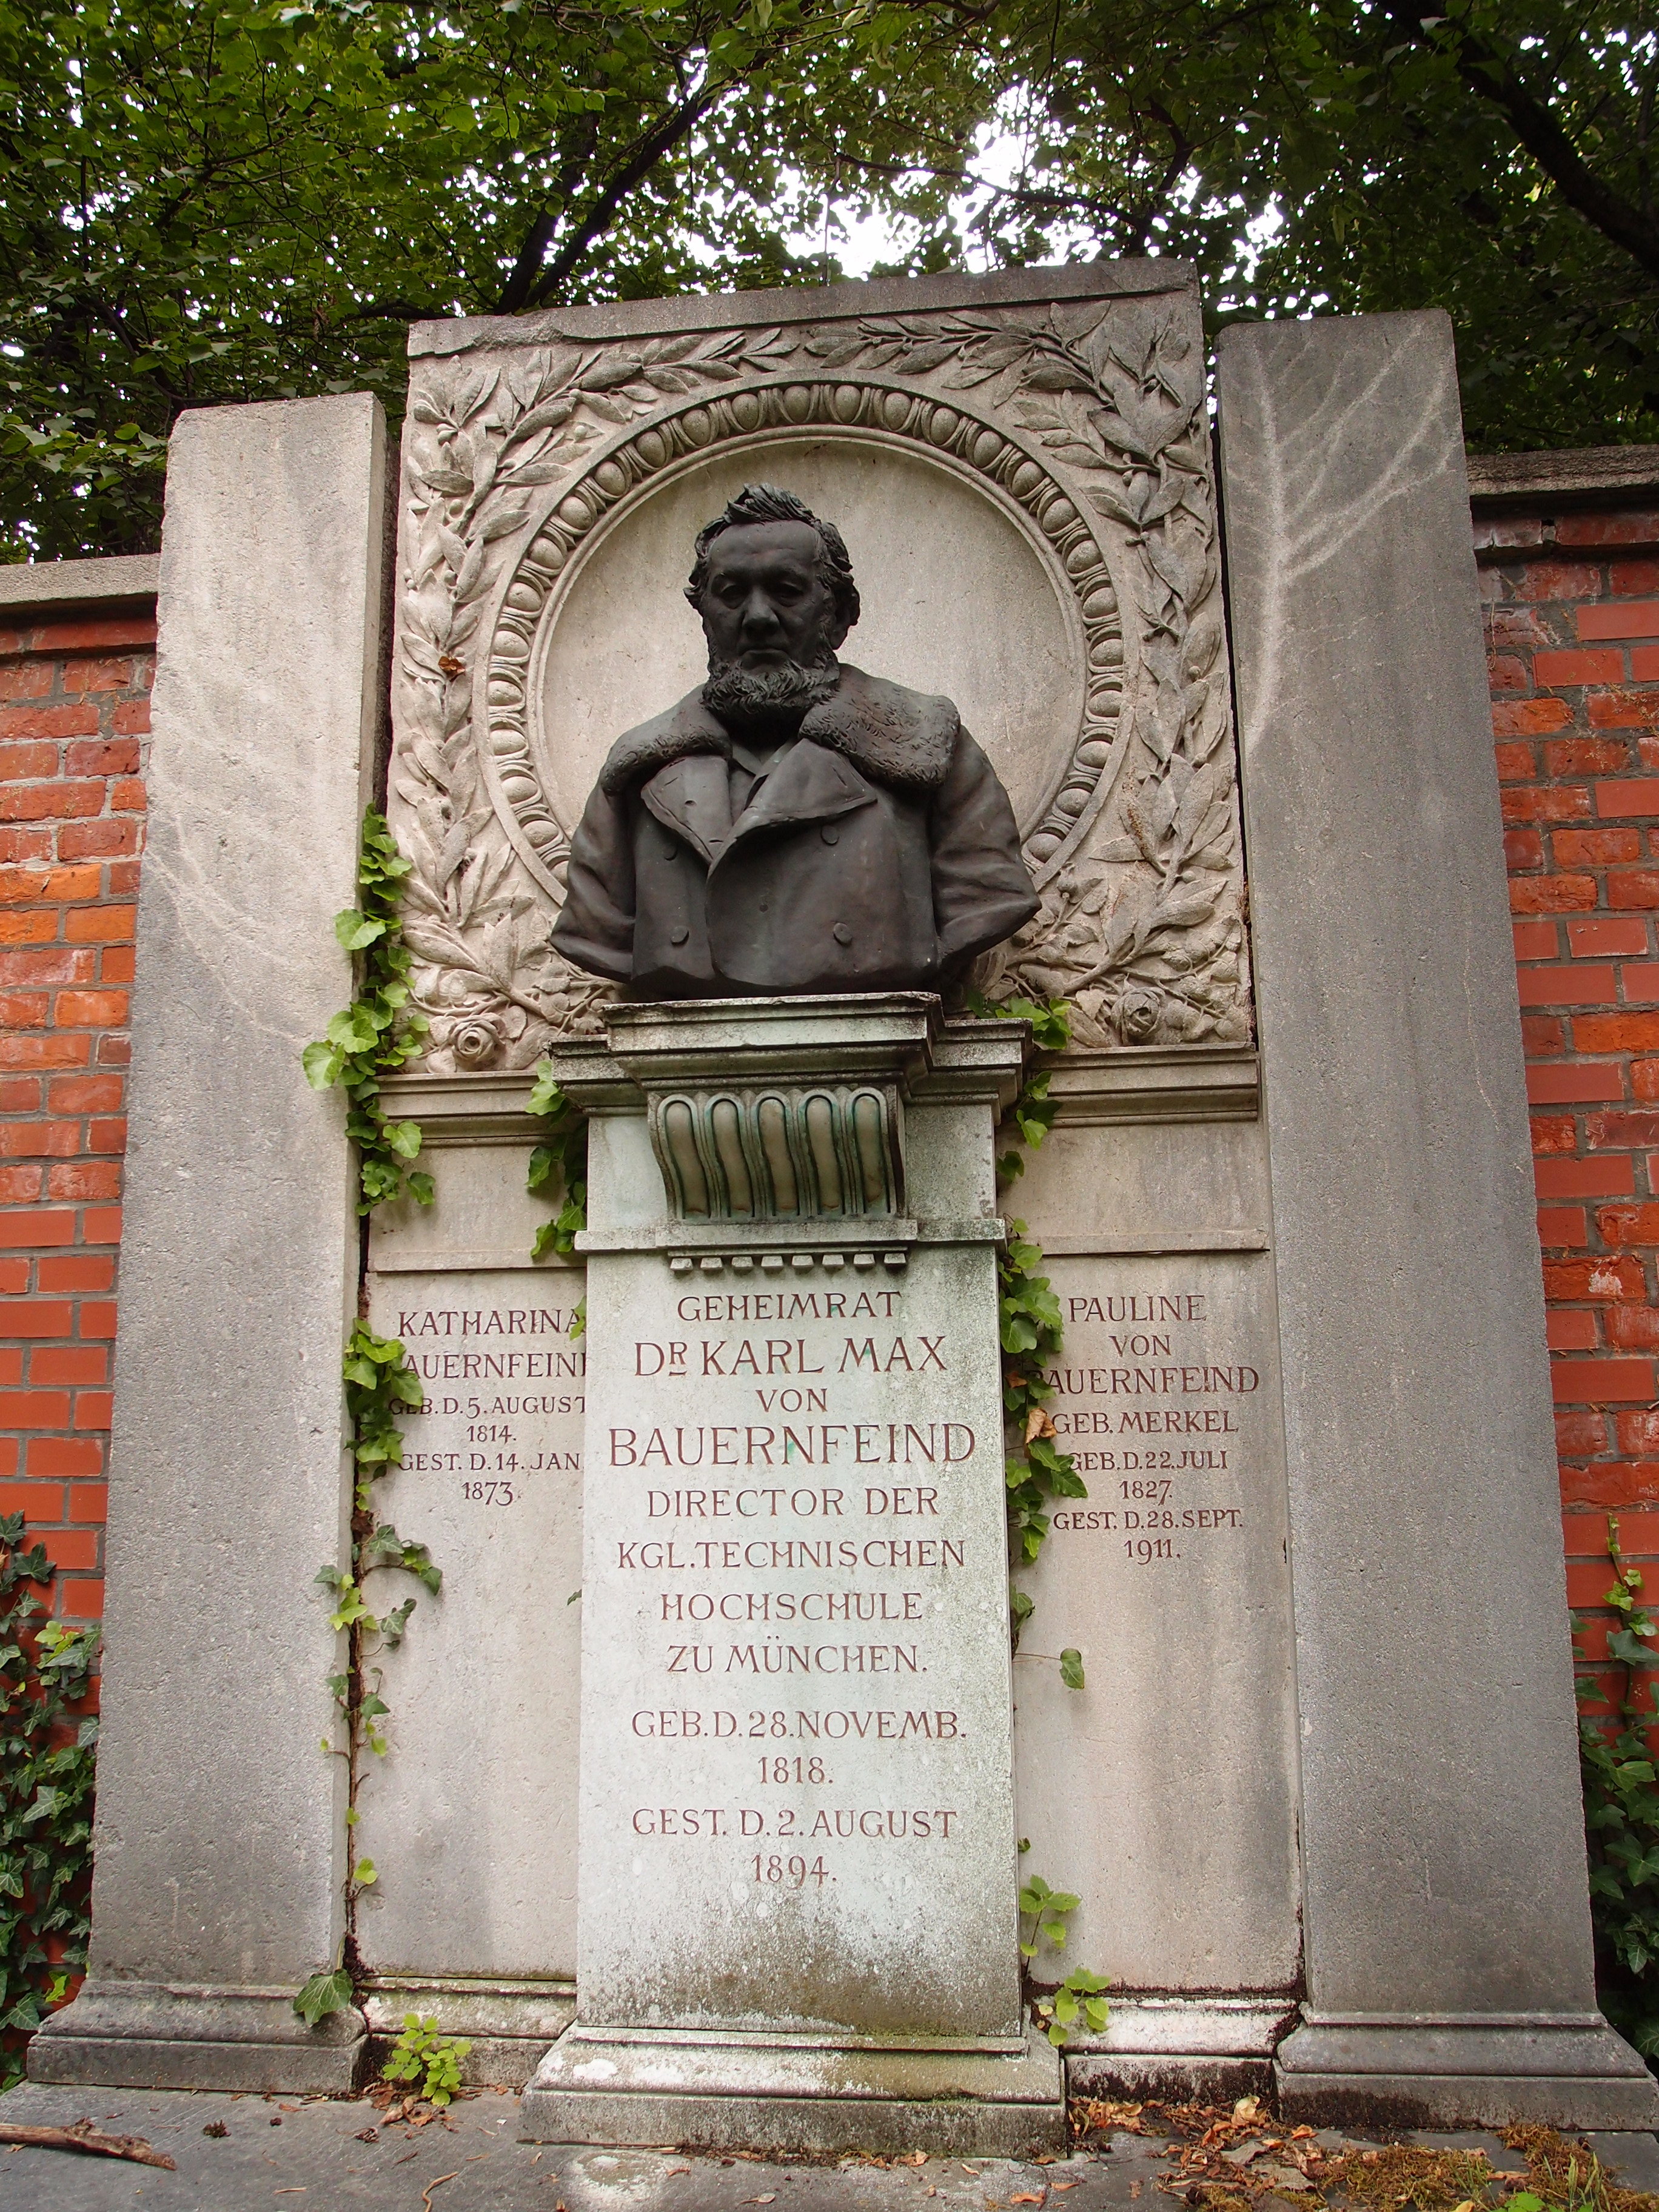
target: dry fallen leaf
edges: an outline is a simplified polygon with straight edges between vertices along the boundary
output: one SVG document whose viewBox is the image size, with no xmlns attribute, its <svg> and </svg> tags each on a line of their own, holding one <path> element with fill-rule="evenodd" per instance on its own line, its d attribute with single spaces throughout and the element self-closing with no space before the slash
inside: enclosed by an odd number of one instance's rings
<svg viewBox="0 0 1659 2212">
<path fill-rule="evenodd" d="M 776 2192 L 768 2192 L 742 2201 L 746 2204 L 759 2206 L 768 2205 L 775 2202 Z"/>
<path fill-rule="evenodd" d="M 1009 2205 L 1020 2204 L 1041 2205 L 1044 2200 L 1042 2193 L 1017 2192 L 1009 2197 Z"/>
</svg>

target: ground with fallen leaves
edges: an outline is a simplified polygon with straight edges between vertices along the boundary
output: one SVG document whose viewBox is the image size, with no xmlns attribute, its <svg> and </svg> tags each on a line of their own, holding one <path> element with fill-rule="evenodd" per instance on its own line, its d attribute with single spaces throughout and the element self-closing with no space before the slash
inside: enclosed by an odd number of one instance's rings
<svg viewBox="0 0 1659 2212">
<path fill-rule="evenodd" d="M 1276 2197 L 1308 2209 L 1342 2204 L 1363 2212 L 1486 2212 L 1523 2198 L 1565 2212 L 1659 2212 L 1659 2193 L 1620 2186 L 1586 2141 L 1567 2139 L 1549 2127 L 1516 2126 L 1497 2131 L 1515 2162 L 1498 2167 L 1481 2148 L 1440 2148 L 1410 2141 L 1366 2145 L 1332 2140 L 1331 2134 L 1304 2124 L 1285 2128 L 1255 2098 L 1243 2098 L 1230 2107 L 1078 2100 L 1070 2109 L 1077 2141 L 1124 2133 L 1163 2142 L 1169 2167 L 1157 2175 L 1157 2187 L 1193 2206 L 1240 2212 Z M 1516 2203 L 1516 2212 L 1533 2212 L 1532 2203 Z"/>
<path fill-rule="evenodd" d="M 497 2091 L 465 2091 L 443 2111 L 387 2084 L 353 2100 L 75 2089 L 24 2085 L 0 2100 L 0 2120 L 31 2139 L 0 2149 L 0 2212 L 1154 2212 L 1163 2196 L 1225 2212 L 1659 2212 L 1659 2142 L 1644 2135 L 1572 2141 L 1544 2129 L 1374 2142 L 1283 2124 L 1249 2099 L 1227 2108 L 1083 2100 L 1073 2106 L 1073 2145 L 1059 2157 L 1018 2160 L 913 2153 L 779 2159 L 757 2154 L 604 2150 L 520 2142 L 517 2098 Z M 40 2143 L 40 2130 L 67 2136 L 89 2128 L 110 2140 L 136 2140 L 161 2157 L 157 2166 Z"/>
</svg>

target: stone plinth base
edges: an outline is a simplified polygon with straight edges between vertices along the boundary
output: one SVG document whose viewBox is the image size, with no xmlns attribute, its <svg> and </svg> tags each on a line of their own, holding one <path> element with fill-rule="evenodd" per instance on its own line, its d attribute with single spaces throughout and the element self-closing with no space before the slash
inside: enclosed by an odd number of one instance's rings
<svg viewBox="0 0 1659 2212">
<path fill-rule="evenodd" d="M 354 2008 L 330 2016 L 313 2030 L 293 2011 L 292 1991 L 179 1987 L 152 1984 L 87 1984 L 71 2004 L 48 2018 L 28 2045 L 27 2077 L 34 2082 L 289 2094 L 348 2094 L 359 2086 L 368 2054 L 362 2018 Z"/>
<path fill-rule="evenodd" d="M 1230 2102 L 1241 2096 L 1272 2093 L 1273 2046 L 1295 2017 L 1294 2002 L 1280 1997 L 1113 1997 L 1109 2027 L 1103 2033 L 1071 2038 L 1066 2049 L 1068 2091 L 1073 2097 L 1131 2097 L 1164 2102 Z"/>
<path fill-rule="evenodd" d="M 1015 2157 L 1062 2151 L 1067 2138 L 1060 2054 L 1042 2039 L 1006 2047 L 848 2049 L 818 2045 L 697 2039 L 684 2031 L 612 2031 L 572 2028 L 547 2052 L 522 2099 L 521 2137 L 538 2142 L 773 2151 L 917 2150 Z"/>
<path fill-rule="evenodd" d="M 363 2008 L 376 2064 L 384 2059 L 410 2011 L 438 2020 L 441 2033 L 466 2038 L 471 2048 L 459 2064 L 462 2081 L 470 2086 L 523 2090 L 550 2042 L 569 2027 L 575 2013 L 575 1988 L 570 1980 L 494 1980 L 485 1978 L 386 1976 L 372 1977 L 364 1992 Z"/>
<path fill-rule="evenodd" d="M 1315 2016 L 1307 2019 L 1279 2048 L 1273 2069 L 1280 2112 L 1286 2120 L 1329 2125 L 1440 2129 L 1534 2122 L 1574 2131 L 1659 2127 L 1659 2086 L 1637 2053 L 1599 2015 L 1351 2021 Z"/>
</svg>

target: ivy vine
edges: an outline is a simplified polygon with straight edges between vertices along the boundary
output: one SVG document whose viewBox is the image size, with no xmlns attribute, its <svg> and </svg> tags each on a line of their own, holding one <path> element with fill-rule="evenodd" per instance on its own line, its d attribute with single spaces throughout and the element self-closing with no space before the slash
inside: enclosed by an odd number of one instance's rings
<svg viewBox="0 0 1659 2212">
<path fill-rule="evenodd" d="M 528 1165 L 526 1188 L 533 1194 L 546 1194 L 560 1200 L 557 1214 L 538 1227 L 531 1258 L 539 1261 L 550 1252 L 567 1255 L 574 1249 L 575 1237 L 586 1225 L 587 1118 L 568 1101 L 557 1081 L 550 1060 L 544 1058 L 537 1064 L 528 1110 L 545 1123 L 544 1138 L 532 1151 Z"/>
<path fill-rule="evenodd" d="M 1006 1470 L 1010 1565 L 1010 1611 L 1014 1648 L 1034 1610 L 1033 1598 L 1012 1582 L 1012 1572 L 1036 1562 L 1050 1528 L 1048 1506 L 1054 1497 L 1081 1498 L 1088 1495 L 1072 1456 L 1056 1448 L 1054 1425 L 1044 1402 L 1053 1394 L 1042 1366 L 1062 1349 L 1063 1318 L 1049 1279 L 1037 1272 L 1043 1256 L 1022 1219 L 1009 1218 L 1009 1238 L 998 1257 L 999 1327 L 1008 1451 Z M 1018 1138 L 995 1161 L 999 1187 L 1006 1187 L 1024 1173 L 1026 1152 L 1040 1146 L 1054 1122 L 1058 1108 L 1048 1097 L 1049 1072 L 1028 1073 L 1006 1117 Z M 968 1003 L 977 1015 L 1029 1021 L 1034 1042 L 1042 1050 L 1064 1051 L 1070 1041 L 1070 1012 L 1065 1000 L 1015 998 L 994 1004 L 975 995 Z M 1065 1686 L 1081 1690 L 1086 1684 L 1081 1653 L 1070 1646 L 1058 1655 Z"/>
<path fill-rule="evenodd" d="M 47 1619 L 46 1592 L 56 1571 L 40 1540 L 24 1549 L 24 1515 L 0 1516 L 0 2093 L 22 2078 L 24 2046 L 47 2012 L 64 2002 L 71 1978 L 84 1972 L 89 1928 L 93 1802 L 98 1719 L 84 1711 L 98 1658 L 100 1630 Z"/>
<path fill-rule="evenodd" d="M 1651 1972 L 1659 1958 L 1659 1789 L 1650 1732 L 1659 1717 L 1651 1669 L 1659 1665 L 1659 1622 L 1642 1600 L 1643 1576 L 1621 1555 L 1617 1517 L 1607 1516 L 1607 1547 L 1614 1579 L 1603 1601 L 1616 1616 L 1607 1638 L 1608 1659 L 1616 1678 L 1600 1669 L 1577 1677 L 1581 1767 L 1599 1999 L 1608 2018 L 1646 2058 L 1659 2058 L 1659 1972 Z M 1589 1665 L 1579 1644 L 1574 1652 L 1581 1665 Z"/>
<path fill-rule="evenodd" d="M 378 1514 L 372 1485 L 402 1462 L 404 1441 L 397 1417 L 424 1405 L 423 1388 L 400 1340 L 381 1338 L 361 1318 L 348 1334 L 342 1370 L 351 1431 L 354 1476 L 349 1564 L 324 1563 L 314 1581 L 331 1602 L 329 1627 L 347 1638 L 345 1666 L 324 1677 L 340 1717 L 321 1748 L 345 1762 L 347 1778 L 346 1933 L 334 1966 L 311 1977 L 295 1996 L 295 2009 L 311 2027 L 352 2004 L 355 1990 L 355 1919 L 357 1900 L 379 1878 L 372 1860 L 356 1850 L 365 1753 L 384 1758 L 388 1749 L 381 1659 L 401 1644 L 417 1601 L 411 1595 L 385 1609 L 368 1595 L 369 1577 L 389 1570 L 410 1576 L 435 1595 L 443 1578 L 426 1545 L 407 1540 Z M 414 1121 L 390 1121 L 381 1108 L 380 1081 L 422 1052 L 426 1017 L 410 1010 L 409 955 L 398 920 L 403 883 L 410 868 L 380 813 L 366 811 L 359 850 L 360 906 L 336 916 L 335 934 L 343 949 L 362 963 L 358 996 L 301 1054 L 306 1077 L 319 1091 L 342 1083 L 349 1100 L 347 1133 L 359 1148 L 359 1215 L 407 1194 L 426 1206 L 434 1196 L 431 1176 L 408 1166 L 420 1153 L 422 1133 Z"/>
<path fill-rule="evenodd" d="M 399 915 L 404 884 L 412 864 L 401 853 L 383 817 L 371 807 L 363 817 L 358 866 L 359 905 L 337 915 L 333 927 L 339 944 L 361 964 L 360 989 L 350 1005 L 330 1019 L 325 1036 L 305 1046 L 301 1057 L 307 1081 L 319 1091 L 341 1084 L 348 1099 L 347 1134 L 358 1148 L 361 1216 L 407 1192 L 423 1206 L 433 1202 L 432 1177 L 409 1166 L 421 1150 L 422 1133 L 416 1121 L 387 1120 L 381 1103 L 380 1081 L 421 1053 L 429 1023 L 410 1006 L 412 956 L 404 942 Z"/>
</svg>

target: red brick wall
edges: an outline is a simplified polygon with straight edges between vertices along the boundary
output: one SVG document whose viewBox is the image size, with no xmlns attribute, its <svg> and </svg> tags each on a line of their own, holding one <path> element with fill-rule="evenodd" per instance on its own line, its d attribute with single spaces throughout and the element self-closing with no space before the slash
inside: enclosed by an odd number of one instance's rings
<svg viewBox="0 0 1659 2212">
<path fill-rule="evenodd" d="M 101 1613 L 106 1457 L 110 1416 L 133 939 L 155 625 L 150 611 L 101 611 L 49 620 L 0 610 L 0 1513 L 22 1512 L 55 1562 L 54 1611 L 72 1620 Z"/>
<path fill-rule="evenodd" d="M 1659 1556 L 1659 1511 L 1629 1510 L 1659 1506 L 1659 508 L 1483 517 L 1477 523 L 1532 1126 L 1571 1601 L 1595 1607 L 1607 1589 L 1606 1515 L 1617 1510 L 1627 1553 Z"/>
</svg>

